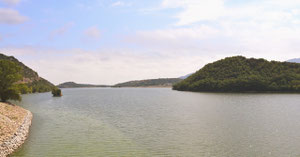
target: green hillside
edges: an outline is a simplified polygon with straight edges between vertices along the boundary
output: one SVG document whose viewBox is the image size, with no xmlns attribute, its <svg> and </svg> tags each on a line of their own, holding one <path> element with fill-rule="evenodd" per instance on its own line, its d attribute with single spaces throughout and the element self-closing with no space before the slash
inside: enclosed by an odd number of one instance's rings
<svg viewBox="0 0 300 157">
<path fill-rule="evenodd" d="M 253 59 L 255 58 L 248 59 L 244 57 L 240 56 L 230 57 L 208 64 L 194 74 L 182 81 L 174 85 L 173 88 L 175 90 L 186 91 L 196 91 L 219 92 L 252 92 L 250 91 L 259 92 L 300 92 L 300 64 L 296 63 L 269 61 L 262 59 Z"/>
<path fill-rule="evenodd" d="M 60 84 L 56 87 L 63 88 L 85 88 L 100 87 L 109 87 L 111 86 L 105 85 L 99 85 L 85 84 L 80 84 L 73 82 L 66 82 L 61 84 Z"/>
<path fill-rule="evenodd" d="M 175 78 L 162 78 L 158 79 L 154 79 L 144 80 L 132 81 L 121 83 L 114 85 L 114 87 L 170 87 L 174 84 L 179 82 L 183 79 Z"/>
<path fill-rule="evenodd" d="M 5 55 L 0 53 L 0 60 L 9 60 L 21 67 L 21 75 L 23 76 L 23 80 L 18 83 L 23 83 L 27 85 L 29 87 L 29 91 L 25 91 L 27 92 L 33 92 L 31 93 L 40 92 L 48 92 L 52 90 L 55 86 L 51 83 L 45 79 L 41 77 L 39 77 L 38 73 L 33 70 L 22 63 L 12 56 L 7 56 Z M 23 91 L 24 94 L 26 92 L 24 91 Z"/>
</svg>

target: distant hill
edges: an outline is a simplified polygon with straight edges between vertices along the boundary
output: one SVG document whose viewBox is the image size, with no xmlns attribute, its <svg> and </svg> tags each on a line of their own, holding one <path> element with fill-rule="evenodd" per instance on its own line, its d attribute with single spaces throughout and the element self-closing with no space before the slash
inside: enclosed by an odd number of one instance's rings
<svg viewBox="0 0 300 157">
<path fill-rule="evenodd" d="M 3 54 L 0 53 L 0 60 L 9 60 L 15 63 L 19 66 L 21 67 L 21 73 L 23 77 L 23 80 L 18 83 L 24 83 L 32 90 L 30 91 L 34 93 L 37 92 L 48 92 L 52 90 L 55 86 L 51 83 L 45 79 L 39 76 L 38 73 L 33 70 L 22 63 L 12 56 L 7 56 Z"/>
<path fill-rule="evenodd" d="M 185 79 L 192 75 L 194 73 L 192 73 L 179 77 L 181 79 Z"/>
<path fill-rule="evenodd" d="M 131 81 L 117 84 L 112 87 L 170 87 L 174 84 L 179 82 L 183 80 L 182 79 L 176 78 L 161 78 L 159 79 L 155 79 L 143 80 Z"/>
<path fill-rule="evenodd" d="M 109 87 L 111 86 L 105 85 L 99 85 L 85 84 L 78 84 L 74 82 L 66 82 L 61 84 L 60 84 L 56 87 L 63 88 L 84 88 L 99 87 Z"/>
<path fill-rule="evenodd" d="M 300 58 L 295 58 L 297 59 L 293 59 L 286 61 L 289 62 L 296 63 L 300 63 Z"/>
<path fill-rule="evenodd" d="M 240 56 L 234 57 L 229 57 L 206 65 L 201 69 L 186 79 L 174 85 L 173 88 L 175 90 L 186 91 L 196 91 L 219 92 L 248 92 L 252 91 L 257 92 L 300 92 L 300 64 L 295 63 L 283 62 L 269 61 L 262 59 L 256 59 L 252 58 L 250 59 Z"/>
</svg>

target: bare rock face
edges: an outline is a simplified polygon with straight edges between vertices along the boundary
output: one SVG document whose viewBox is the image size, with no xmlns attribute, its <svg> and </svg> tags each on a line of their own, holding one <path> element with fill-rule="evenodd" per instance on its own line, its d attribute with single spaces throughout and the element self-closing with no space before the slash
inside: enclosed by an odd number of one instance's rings
<svg viewBox="0 0 300 157">
<path fill-rule="evenodd" d="M 0 157 L 5 157 L 12 153 L 17 149 L 24 143 L 28 136 L 29 132 L 29 128 L 30 128 L 33 115 L 32 114 L 30 111 L 27 111 L 27 113 L 26 117 L 25 117 L 23 122 L 19 127 L 15 133 L 9 138 L 0 144 Z"/>
</svg>

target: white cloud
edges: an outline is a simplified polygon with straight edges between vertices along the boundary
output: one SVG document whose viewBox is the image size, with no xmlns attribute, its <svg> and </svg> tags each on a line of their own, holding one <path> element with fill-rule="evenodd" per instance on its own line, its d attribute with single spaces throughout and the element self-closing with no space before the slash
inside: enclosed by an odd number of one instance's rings
<svg viewBox="0 0 300 157">
<path fill-rule="evenodd" d="M 184 53 L 188 51 L 191 55 L 201 55 L 205 54 L 209 55 L 218 56 L 243 55 L 253 57 L 260 57 L 277 60 L 282 60 L 299 57 L 300 45 L 299 47 L 300 35 L 300 27 L 298 27 L 300 23 L 300 1 L 294 0 L 276 0 L 250 1 L 236 4 L 230 0 L 214 0 L 210 1 L 194 0 L 162 0 L 160 7 L 160 11 L 167 9 L 176 8 L 174 17 L 179 21 L 164 29 L 148 30 L 149 31 L 142 30 L 131 36 L 126 38 L 125 41 L 141 46 L 146 49 L 154 49 L 157 51 L 162 51 L 179 52 Z"/>
<path fill-rule="evenodd" d="M 273 5 L 275 5 L 283 7 L 283 6 L 286 7 L 294 7 L 298 5 L 300 5 L 300 1 L 298 0 L 265 0 L 266 4 Z"/>
<path fill-rule="evenodd" d="M 9 5 L 16 5 L 20 3 L 22 1 L 20 0 L 0 0 L 0 2 L 2 2 Z"/>
<path fill-rule="evenodd" d="M 87 28 L 84 32 L 85 39 L 90 40 L 95 40 L 99 39 L 101 35 L 101 31 L 95 26 L 90 26 L 92 27 Z"/>
<path fill-rule="evenodd" d="M 40 76 L 41 76 L 56 84 L 68 81 L 73 81 L 81 83 L 108 84 L 113 84 L 125 81 L 143 79 L 170 77 L 178 77 L 191 71 L 195 71 L 204 64 L 203 60 L 206 57 L 171 54 L 163 54 L 158 52 L 146 53 L 141 53 L 132 49 L 112 49 L 110 50 L 106 49 L 90 51 L 79 49 L 57 50 L 53 49 L 39 48 L 32 49 L 33 54 L 27 53 L 28 49 L 23 51 L 27 54 L 22 56 L 22 53 L 16 53 L 12 54 L 11 52 L 22 52 L 19 48 L 16 49 L 10 48 L 10 52 L 4 49 L 0 49 L 0 52 L 3 52 L 8 55 L 14 55 L 22 62 L 38 72 Z"/>
<path fill-rule="evenodd" d="M 61 27 L 59 27 L 59 28 L 52 31 L 49 36 L 49 40 L 50 38 L 51 40 L 58 36 L 62 36 L 63 35 L 67 32 L 73 27 L 74 23 L 73 22 L 69 22 L 65 24 Z"/>
<path fill-rule="evenodd" d="M 293 58 L 299 57 L 300 47 L 300 8 L 300 1 L 292 0 L 271 0 L 257 1 L 245 4 L 239 4 L 231 5 L 227 4 L 230 0 L 223 1 L 221 0 L 203 1 L 199 0 L 163 0 L 160 7 L 164 9 L 177 8 L 174 16 L 178 21 L 172 25 L 164 26 L 164 29 L 146 30 L 140 30 L 133 34 L 126 36 L 123 41 L 126 41 L 132 49 L 120 46 L 110 50 L 104 49 L 92 51 L 88 51 L 79 49 L 59 50 L 34 48 L 36 49 L 14 48 L 4 51 L 21 57 L 26 55 L 22 61 L 37 71 L 44 77 L 57 84 L 68 80 L 85 83 L 110 84 L 131 80 L 165 77 L 176 77 L 196 71 L 205 64 L 228 56 L 237 55 L 242 55 L 249 57 L 265 58 L 269 60 L 277 60 L 282 61 Z M 97 27 L 93 26 L 84 31 L 83 34 L 86 39 L 97 39 L 101 36 L 101 32 Z M 67 24 L 53 32 L 54 36 L 63 34 L 70 28 Z M 35 54 L 29 54 L 31 50 Z"/>
<path fill-rule="evenodd" d="M 206 49 L 204 48 L 210 45 L 205 45 L 203 41 L 208 40 L 212 40 L 218 37 L 220 33 L 218 29 L 210 27 L 206 25 L 202 25 L 189 28 L 177 28 L 161 29 L 149 31 L 137 31 L 134 35 L 125 37 L 124 41 L 128 43 L 132 43 L 136 45 L 147 47 L 144 49 L 155 49 L 155 51 L 166 51 L 164 52 L 173 51 L 182 51 L 184 52 L 189 51 L 193 52 L 195 50 Z"/>
<path fill-rule="evenodd" d="M 4 8 L 0 8 L 0 24 L 18 24 L 23 23 L 29 19 L 27 17 L 22 15 L 17 11 L 12 9 Z"/>
<path fill-rule="evenodd" d="M 285 22 L 281 20 L 288 20 L 294 18 L 298 18 L 295 16 L 299 15 L 299 11 L 300 1 L 296 0 L 268 0 L 252 2 L 245 2 L 244 4 L 236 5 L 236 6 L 228 4 L 231 0 L 211 0 L 207 1 L 197 0 L 162 0 L 161 7 L 159 7 L 163 9 L 176 8 L 180 8 L 180 12 L 179 10 L 174 17 L 178 20 L 176 24 L 178 26 L 184 26 L 193 24 L 198 22 L 211 21 L 221 21 L 228 20 L 233 22 L 237 20 L 246 20 L 250 21 L 253 20 L 258 22 L 260 21 Z"/>
<path fill-rule="evenodd" d="M 1 47 L 0 49 L 0 53 L 3 53 L 10 56 L 20 57 L 21 56 L 28 56 L 35 55 L 39 53 L 39 49 L 40 51 L 44 51 L 45 50 L 40 48 L 31 46 L 26 45 L 28 46 L 11 46 Z M 44 49 L 46 50 L 48 49 Z"/>
<path fill-rule="evenodd" d="M 176 15 L 174 16 L 180 20 L 175 24 L 180 25 L 186 25 L 194 23 L 199 21 L 206 20 L 214 20 L 218 18 L 224 14 L 224 4 L 223 0 L 208 0 L 204 1 L 198 0 L 163 0 L 162 5 L 163 8 L 182 8 L 183 10 Z"/>
<path fill-rule="evenodd" d="M 126 4 L 122 1 L 117 1 L 113 3 L 110 5 L 113 7 L 121 6 L 124 6 Z"/>
<path fill-rule="evenodd" d="M 218 33 L 218 30 L 207 26 L 206 25 L 202 25 L 200 26 L 189 28 L 173 28 L 164 30 L 146 31 L 138 31 L 137 34 L 138 36 L 145 37 L 151 37 L 155 40 L 163 40 L 167 41 L 174 40 L 182 39 L 186 40 L 193 39 L 203 39 L 207 38 L 207 37 Z"/>
<path fill-rule="evenodd" d="M 233 24 L 229 23 L 221 23 L 219 27 L 207 26 L 198 26 L 186 28 L 178 28 L 162 29 L 151 31 L 139 31 L 134 35 L 126 38 L 125 40 L 130 43 L 140 46 L 144 49 L 169 53 L 175 53 L 183 55 L 186 54 L 190 56 L 205 56 L 214 57 L 216 56 L 223 57 L 235 55 L 244 55 L 250 57 L 257 57 L 282 61 L 287 60 L 290 58 L 295 58 L 299 57 L 300 46 L 300 28 L 278 27 L 273 27 L 267 24 L 262 24 L 237 22 Z"/>
</svg>

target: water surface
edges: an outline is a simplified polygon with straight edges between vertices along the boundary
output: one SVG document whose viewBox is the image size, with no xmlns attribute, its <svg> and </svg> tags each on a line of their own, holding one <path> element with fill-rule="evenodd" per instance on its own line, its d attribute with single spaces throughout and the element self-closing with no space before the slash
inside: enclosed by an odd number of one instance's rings
<svg viewBox="0 0 300 157">
<path fill-rule="evenodd" d="M 66 89 L 62 91 L 64 96 L 60 98 L 53 98 L 49 93 L 24 95 L 23 100 L 19 105 L 33 112 L 34 117 L 29 138 L 21 148 L 12 157 L 45 157 L 70 156 L 74 157 L 85 156 L 94 157 L 103 156 L 107 157 L 130 156 L 154 156 L 219 157 L 291 157 L 300 156 L 300 94 L 225 94 L 181 92 L 163 88 L 90 88 L 88 89 Z"/>
</svg>

